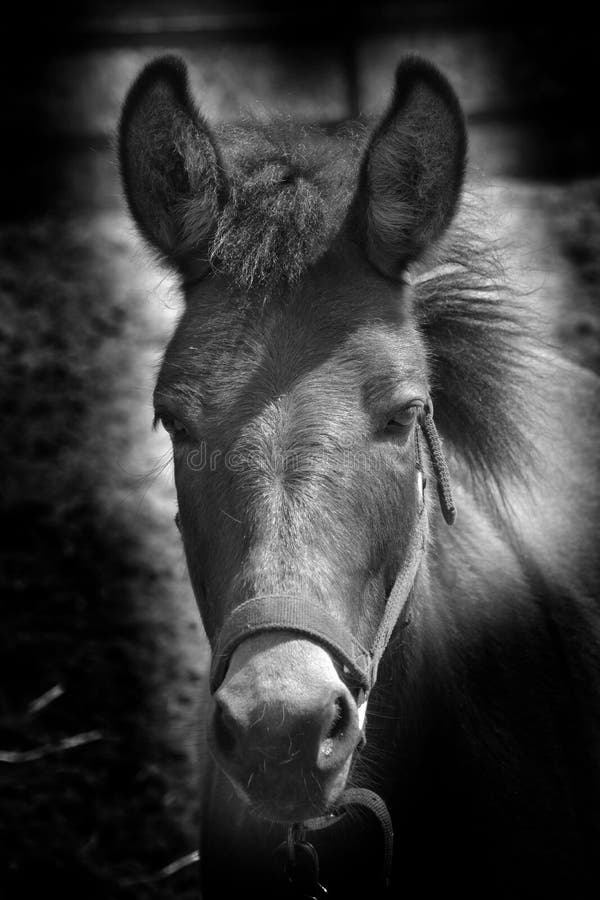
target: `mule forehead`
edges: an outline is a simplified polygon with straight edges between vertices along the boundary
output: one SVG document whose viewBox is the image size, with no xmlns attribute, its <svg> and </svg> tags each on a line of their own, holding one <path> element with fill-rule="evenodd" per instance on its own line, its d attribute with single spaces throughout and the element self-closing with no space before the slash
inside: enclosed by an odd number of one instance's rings
<svg viewBox="0 0 600 900">
<path fill-rule="evenodd" d="M 338 259 L 333 267 L 321 262 L 289 295 L 261 303 L 260 298 L 243 302 L 216 278 L 189 297 L 185 311 L 165 355 L 155 393 L 156 408 L 172 408 L 181 415 L 223 418 L 235 408 L 239 416 L 254 416 L 268 401 L 292 394 L 299 405 L 349 403 L 376 412 L 404 399 L 403 393 L 426 382 L 426 358 L 423 342 L 411 316 L 412 297 L 408 286 L 385 281 L 364 264 Z"/>
</svg>

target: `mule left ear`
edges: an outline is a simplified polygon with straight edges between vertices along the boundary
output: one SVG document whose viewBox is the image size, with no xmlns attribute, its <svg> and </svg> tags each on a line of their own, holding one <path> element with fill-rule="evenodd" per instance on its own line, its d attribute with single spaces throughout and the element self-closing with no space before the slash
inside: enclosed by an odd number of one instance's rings
<svg viewBox="0 0 600 900">
<path fill-rule="evenodd" d="M 394 96 L 389 109 L 373 135 L 362 164 L 354 210 L 368 257 L 374 266 L 389 277 L 398 278 L 410 263 L 419 257 L 431 243 L 441 236 L 452 219 L 459 199 L 464 176 L 467 142 L 464 118 L 457 96 L 447 80 L 433 65 L 418 57 L 408 57 L 397 67 Z"/>
</svg>

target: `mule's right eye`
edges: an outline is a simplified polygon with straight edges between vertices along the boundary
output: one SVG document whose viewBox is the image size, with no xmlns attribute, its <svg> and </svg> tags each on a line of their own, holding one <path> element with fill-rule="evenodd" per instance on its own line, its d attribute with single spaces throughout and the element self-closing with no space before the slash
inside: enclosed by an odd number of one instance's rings
<svg viewBox="0 0 600 900">
<path fill-rule="evenodd" d="M 155 415 L 154 424 L 155 426 L 160 423 L 173 440 L 182 440 L 189 436 L 185 425 L 178 419 L 167 414 L 157 414 Z"/>
</svg>

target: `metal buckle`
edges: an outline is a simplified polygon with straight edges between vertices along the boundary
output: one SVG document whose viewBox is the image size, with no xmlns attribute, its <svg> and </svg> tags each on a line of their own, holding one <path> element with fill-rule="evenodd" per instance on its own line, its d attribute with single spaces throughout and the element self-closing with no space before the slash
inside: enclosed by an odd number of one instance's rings
<svg viewBox="0 0 600 900">
<path fill-rule="evenodd" d="M 319 881 L 319 863 L 317 851 L 312 844 L 305 840 L 306 828 L 300 823 L 295 823 L 289 827 L 286 841 L 278 847 L 276 853 L 285 851 L 286 857 L 284 868 L 286 880 L 291 889 L 291 896 L 299 900 L 326 900 L 328 891 Z"/>
</svg>

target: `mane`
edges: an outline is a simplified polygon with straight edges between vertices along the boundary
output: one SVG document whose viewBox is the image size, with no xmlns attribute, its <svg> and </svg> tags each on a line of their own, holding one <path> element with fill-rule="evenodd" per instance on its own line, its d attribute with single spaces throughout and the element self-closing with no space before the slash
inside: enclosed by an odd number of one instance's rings
<svg viewBox="0 0 600 900">
<path fill-rule="evenodd" d="M 508 484 L 524 483 L 536 464 L 536 451 L 532 441 L 532 415 L 540 389 L 537 364 L 539 343 L 530 313 L 521 303 L 508 282 L 498 249 L 491 241 L 481 237 L 473 210 L 467 210 L 461 223 L 452 227 L 427 268 L 414 278 L 415 312 L 429 351 L 436 422 L 453 455 L 461 476 L 495 513 L 500 514 L 507 503 Z"/>
<path fill-rule="evenodd" d="M 298 129 L 291 121 L 283 120 L 273 124 L 233 128 L 229 126 L 218 133 L 229 178 L 229 197 L 219 217 L 210 255 L 213 268 L 226 272 L 242 289 L 267 291 L 296 282 L 304 270 L 318 259 L 327 248 L 347 209 L 353 189 L 356 164 L 362 145 L 362 132 L 355 126 L 352 132 L 347 128 L 335 135 L 329 135 L 322 129 L 315 127 Z"/>
</svg>

